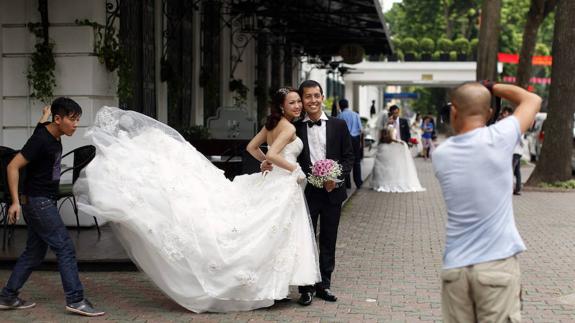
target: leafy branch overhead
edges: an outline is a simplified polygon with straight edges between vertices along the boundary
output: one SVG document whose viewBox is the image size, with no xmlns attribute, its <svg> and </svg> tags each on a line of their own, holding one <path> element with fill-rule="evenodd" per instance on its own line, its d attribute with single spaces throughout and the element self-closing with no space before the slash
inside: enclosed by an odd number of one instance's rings
<svg viewBox="0 0 575 323">
<path fill-rule="evenodd" d="M 131 70 L 131 64 L 121 47 L 119 40 L 118 31 L 114 26 L 106 26 L 87 19 L 81 20 L 76 19 L 75 24 L 82 26 L 88 26 L 93 28 L 94 32 L 94 52 L 98 58 L 99 63 L 104 64 L 109 73 L 117 70 L 119 80 L 118 83 L 117 93 L 121 102 L 132 97 L 132 89 L 130 80 Z"/>
</svg>

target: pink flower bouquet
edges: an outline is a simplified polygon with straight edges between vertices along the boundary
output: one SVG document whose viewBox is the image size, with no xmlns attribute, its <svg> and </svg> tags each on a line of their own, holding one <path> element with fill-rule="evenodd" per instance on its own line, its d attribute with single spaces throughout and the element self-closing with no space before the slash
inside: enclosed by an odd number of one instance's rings
<svg viewBox="0 0 575 323">
<path fill-rule="evenodd" d="M 342 175 L 342 168 L 340 164 L 333 160 L 329 159 L 321 160 L 314 163 L 311 170 L 312 172 L 308 178 L 308 182 L 312 185 L 318 188 L 323 188 L 326 181 L 331 180 L 337 182 L 342 182 L 337 178 Z"/>
</svg>

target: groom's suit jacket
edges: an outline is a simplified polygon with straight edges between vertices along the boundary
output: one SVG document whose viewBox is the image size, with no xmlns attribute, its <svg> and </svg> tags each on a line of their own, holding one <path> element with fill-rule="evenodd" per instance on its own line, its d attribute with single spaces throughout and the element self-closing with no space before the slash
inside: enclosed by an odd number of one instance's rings
<svg viewBox="0 0 575 323">
<path fill-rule="evenodd" d="M 340 179 L 343 180 L 351 171 L 354 160 L 354 155 L 351 140 L 351 136 L 344 120 L 330 117 L 326 121 L 326 159 L 331 159 L 336 161 L 343 167 L 343 173 Z M 302 151 L 298 158 L 298 162 L 304 173 L 308 176 L 311 172 L 311 164 L 310 151 L 307 134 L 308 124 L 302 121 L 295 122 L 296 134 L 303 142 L 304 146 Z M 332 191 L 328 193 L 324 188 L 320 189 L 308 184 L 305 190 L 306 198 L 313 194 L 323 193 L 328 194 L 331 204 L 341 204 L 347 197 L 345 185 L 340 185 Z"/>
</svg>

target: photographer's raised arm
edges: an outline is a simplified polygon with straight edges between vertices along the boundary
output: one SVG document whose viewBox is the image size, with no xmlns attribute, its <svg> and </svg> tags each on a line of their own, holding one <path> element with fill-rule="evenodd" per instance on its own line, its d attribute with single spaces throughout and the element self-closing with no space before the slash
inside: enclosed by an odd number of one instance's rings
<svg viewBox="0 0 575 323">
<path fill-rule="evenodd" d="M 517 86 L 508 84 L 502 84 L 498 83 L 493 86 L 493 94 L 509 101 L 517 106 L 513 115 L 518 119 L 520 125 L 521 133 L 523 133 L 529 129 L 533 123 L 537 112 L 539 112 L 541 107 L 541 98 L 537 95 Z"/>
</svg>

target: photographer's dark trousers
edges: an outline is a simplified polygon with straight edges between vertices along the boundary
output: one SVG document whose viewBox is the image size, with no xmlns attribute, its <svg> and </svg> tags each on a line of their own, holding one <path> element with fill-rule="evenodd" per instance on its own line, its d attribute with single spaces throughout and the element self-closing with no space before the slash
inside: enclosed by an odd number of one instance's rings
<svg viewBox="0 0 575 323">
<path fill-rule="evenodd" d="M 521 155 L 519 154 L 513 154 L 513 170 L 516 182 L 514 192 L 516 193 L 520 192 L 521 188 L 521 174 L 520 170 L 521 162 Z"/>
<path fill-rule="evenodd" d="M 361 175 L 361 161 L 363 157 L 363 153 L 361 145 L 361 135 L 359 136 L 351 137 L 353 151 L 354 153 L 354 162 L 352 171 L 353 175 L 354 182 L 357 188 L 361 187 L 363 183 Z M 350 175 L 346 175 L 345 178 L 346 187 L 351 189 L 351 182 Z"/>
<path fill-rule="evenodd" d="M 55 199 L 44 197 L 28 197 L 26 202 L 22 206 L 23 216 L 26 221 L 28 234 L 26 248 L 20 256 L 6 285 L 2 291 L 1 296 L 6 299 L 12 299 L 18 296 L 18 292 L 27 280 L 35 267 L 39 266 L 44 259 L 49 246 L 57 257 L 59 270 L 64 290 L 67 304 L 78 302 L 83 299 L 83 287 L 79 278 L 74 246 L 58 211 Z"/>
</svg>

